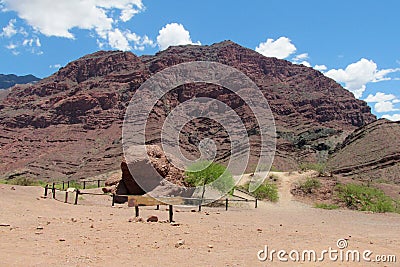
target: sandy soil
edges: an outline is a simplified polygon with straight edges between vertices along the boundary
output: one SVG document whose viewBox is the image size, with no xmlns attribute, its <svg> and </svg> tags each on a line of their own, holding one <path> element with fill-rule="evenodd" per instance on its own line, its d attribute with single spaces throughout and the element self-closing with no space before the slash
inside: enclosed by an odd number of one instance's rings
<svg viewBox="0 0 400 267">
<path fill-rule="evenodd" d="M 222 208 L 203 207 L 202 212 L 191 212 L 190 208 L 177 207 L 174 218 L 179 225 L 172 225 L 168 223 L 136 223 L 127 221 L 134 215 L 134 209 L 121 205 L 111 207 L 109 198 L 85 196 L 79 200 L 79 205 L 66 204 L 50 198 L 41 198 L 44 189 L 37 187 L 12 187 L 8 185 L 0 185 L 0 242 L 0 266 L 41 266 L 45 265 L 68 266 L 246 266 L 400 266 L 400 214 L 378 214 L 341 210 L 328 211 L 315 208 L 295 201 L 289 193 L 290 186 L 294 179 L 294 175 L 281 175 L 281 201 L 276 204 L 262 202 L 256 210 L 253 203 L 237 205 L 226 211 Z M 273 262 L 260 262 L 256 254 L 267 245 L 269 249 L 290 251 L 294 248 L 300 251 L 315 249 L 318 253 L 330 247 L 337 250 L 336 241 L 342 238 L 348 241 L 348 250 L 370 250 L 374 252 L 371 258 L 378 254 L 397 256 L 397 263 L 365 263 L 331 262 L 328 257 L 324 262 L 290 262 L 282 263 L 275 257 Z M 145 219 L 151 215 L 157 215 L 161 221 L 167 221 L 168 213 L 165 206 L 158 211 L 151 207 L 140 208 L 141 216 Z M 178 240 L 185 240 L 183 245 L 177 246 Z"/>
</svg>

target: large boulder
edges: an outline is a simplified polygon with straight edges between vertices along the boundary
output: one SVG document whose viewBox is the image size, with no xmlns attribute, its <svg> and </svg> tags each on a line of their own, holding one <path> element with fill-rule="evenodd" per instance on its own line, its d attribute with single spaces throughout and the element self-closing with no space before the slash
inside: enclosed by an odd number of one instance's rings
<svg viewBox="0 0 400 267">
<path fill-rule="evenodd" d="M 146 146 L 146 154 L 143 153 L 143 147 L 134 146 L 125 151 L 127 155 L 126 160 L 121 163 L 121 168 L 122 174 L 120 178 L 113 176 L 109 177 L 105 183 L 107 187 L 102 190 L 105 192 L 111 192 L 120 195 L 143 195 L 147 193 L 153 196 L 174 196 L 181 195 L 190 196 L 193 191 L 185 189 L 184 176 L 184 171 L 174 165 L 167 159 L 172 157 L 170 156 L 167 157 L 160 147 L 156 145 L 150 145 Z M 123 203 L 127 201 L 127 197 L 116 197 L 115 201 L 118 203 Z M 180 188 L 174 186 L 174 184 L 180 186 Z"/>
</svg>

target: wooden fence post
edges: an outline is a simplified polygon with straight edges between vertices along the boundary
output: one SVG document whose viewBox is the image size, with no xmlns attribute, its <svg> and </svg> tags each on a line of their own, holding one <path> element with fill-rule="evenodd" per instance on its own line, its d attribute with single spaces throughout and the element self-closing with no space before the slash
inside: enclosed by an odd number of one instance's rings
<svg viewBox="0 0 400 267">
<path fill-rule="evenodd" d="M 74 205 L 77 205 L 78 204 L 78 200 L 79 194 L 80 193 L 78 189 L 76 189 L 76 193 Z"/>
<path fill-rule="evenodd" d="M 259 207 L 258 206 L 258 201 L 256 197 L 255 202 L 255 208 Z"/>
<path fill-rule="evenodd" d="M 226 211 L 228 210 L 228 199 L 227 197 L 225 201 Z"/>
<path fill-rule="evenodd" d="M 70 188 L 70 181 L 68 179 L 67 183 L 67 187 Z"/>
<path fill-rule="evenodd" d="M 63 180 L 62 184 L 62 188 L 64 191 L 65 187 L 65 182 Z"/>
<path fill-rule="evenodd" d="M 135 216 L 138 217 L 139 217 L 139 206 L 135 205 Z"/>
<path fill-rule="evenodd" d="M 68 191 L 66 191 L 65 196 L 65 203 L 69 202 L 68 201 Z"/>
<path fill-rule="evenodd" d="M 156 210 L 159 210 L 160 209 L 160 205 L 157 205 L 156 208 Z"/>
<path fill-rule="evenodd" d="M 170 223 L 174 222 L 173 217 L 173 205 L 169 205 L 169 219 Z"/>
<path fill-rule="evenodd" d="M 48 184 L 46 184 L 44 194 L 45 197 L 47 197 L 48 193 Z"/>
<path fill-rule="evenodd" d="M 83 184 L 83 189 L 86 189 L 86 181 L 84 181 Z"/>
<path fill-rule="evenodd" d="M 97 186 L 99 189 L 100 185 L 100 180 L 97 180 Z"/>
<path fill-rule="evenodd" d="M 115 195 L 113 192 L 112 197 L 112 206 L 116 205 L 115 204 Z"/>
<path fill-rule="evenodd" d="M 52 188 L 52 194 L 54 200 L 56 195 L 55 190 L 55 184 L 53 181 Z"/>
</svg>

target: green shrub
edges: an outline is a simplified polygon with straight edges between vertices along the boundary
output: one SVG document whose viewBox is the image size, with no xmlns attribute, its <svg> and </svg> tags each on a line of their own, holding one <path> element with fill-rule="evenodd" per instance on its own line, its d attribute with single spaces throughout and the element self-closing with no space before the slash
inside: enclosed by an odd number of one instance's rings
<svg viewBox="0 0 400 267">
<path fill-rule="evenodd" d="M 337 195 L 339 199 L 345 203 L 347 207 L 352 209 L 364 211 L 383 212 L 394 212 L 395 208 L 394 201 L 381 190 L 376 188 L 355 184 L 340 184 L 336 186 Z"/>
<path fill-rule="evenodd" d="M 266 181 L 258 187 L 254 192 L 250 193 L 248 194 L 250 194 L 256 198 L 262 200 L 268 200 L 273 202 L 277 202 L 279 198 L 278 191 L 278 189 L 276 185 L 267 181 Z M 239 186 L 237 187 L 239 188 L 246 191 L 247 192 L 249 192 L 249 183 L 245 183 L 247 184 Z"/>
<path fill-rule="evenodd" d="M 277 202 L 279 198 L 277 186 L 275 184 L 267 182 L 265 182 L 259 186 L 253 193 L 254 196 L 258 199 L 268 199 L 268 200 L 273 202 Z"/>
<path fill-rule="evenodd" d="M 320 176 L 324 174 L 326 171 L 326 164 L 324 163 L 302 163 L 299 165 L 299 169 L 302 171 L 306 171 L 311 170 L 317 171 Z"/>
<path fill-rule="evenodd" d="M 317 203 L 315 204 L 315 208 L 319 208 L 328 210 L 332 210 L 340 208 L 338 205 L 333 204 Z"/>
<path fill-rule="evenodd" d="M 321 187 L 321 181 L 315 178 L 310 178 L 310 177 L 306 179 L 307 180 L 299 184 L 299 189 L 303 191 L 303 192 L 307 194 L 311 194 L 314 189 L 317 189 Z"/>
<path fill-rule="evenodd" d="M 232 190 L 235 183 L 233 178 L 231 174 L 227 170 L 226 172 L 226 167 L 220 164 L 208 161 L 200 161 L 188 167 L 185 173 L 185 180 L 189 185 L 194 186 L 203 186 L 203 192 L 202 196 L 204 196 L 205 190 L 205 185 L 209 184 L 214 188 L 221 192 L 228 192 Z"/>
</svg>

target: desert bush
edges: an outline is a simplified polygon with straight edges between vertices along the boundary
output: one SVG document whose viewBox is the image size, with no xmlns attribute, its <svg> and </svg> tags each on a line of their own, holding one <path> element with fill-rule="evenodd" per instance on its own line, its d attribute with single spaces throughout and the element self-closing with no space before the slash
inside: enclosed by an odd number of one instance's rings
<svg viewBox="0 0 400 267">
<path fill-rule="evenodd" d="M 195 163 L 188 167 L 185 173 L 185 180 L 189 185 L 194 186 L 203 186 L 203 197 L 205 190 L 205 185 L 210 184 L 214 188 L 221 192 L 226 192 L 230 191 L 234 186 L 234 180 L 231 174 L 227 170 L 226 172 L 226 167 L 220 164 L 208 161 L 202 161 Z"/>
<path fill-rule="evenodd" d="M 338 205 L 332 204 L 320 203 L 316 203 L 315 206 L 315 208 L 319 208 L 323 209 L 330 210 L 338 209 L 339 207 Z"/>
<path fill-rule="evenodd" d="M 319 176 L 321 176 L 325 174 L 326 170 L 326 164 L 324 163 L 302 163 L 299 165 L 299 169 L 302 171 L 306 171 L 311 170 L 317 171 Z"/>
<path fill-rule="evenodd" d="M 305 180 L 305 181 L 300 183 L 299 185 L 299 189 L 305 193 L 307 194 L 311 194 L 313 190 L 317 189 L 321 187 L 321 181 L 316 178 L 310 178 L 310 177 Z"/>
<path fill-rule="evenodd" d="M 381 190 L 373 187 L 369 187 L 364 185 L 352 184 L 340 184 L 336 186 L 337 195 L 339 199 L 345 203 L 347 207 L 352 209 L 364 211 L 383 212 L 394 212 L 395 208 L 394 201 Z"/>
<path fill-rule="evenodd" d="M 277 202 L 279 200 L 278 189 L 276 185 L 267 181 L 266 181 L 258 187 L 254 192 L 250 193 L 249 194 L 260 200 L 268 200 L 273 202 Z M 249 183 L 244 184 L 246 185 L 239 186 L 239 188 L 246 191 L 247 192 L 249 192 Z"/>
</svg>

